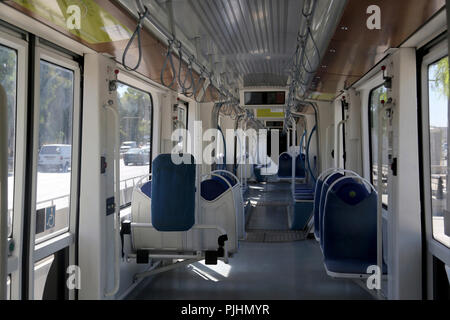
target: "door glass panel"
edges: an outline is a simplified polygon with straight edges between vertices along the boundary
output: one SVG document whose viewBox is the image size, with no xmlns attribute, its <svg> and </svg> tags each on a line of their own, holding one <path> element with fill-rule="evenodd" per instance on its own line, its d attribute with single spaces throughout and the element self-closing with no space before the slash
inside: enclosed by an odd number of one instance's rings
<svg viewBox="0 0 450 320">
<path fill-rule="evenodd" d="M 450 199 L 448 196 L 448 159 L 449 155 L 448 146 L 448 109 L 449 87 L 449 80 L 448 57 L 444 57 L 438 61 L 428 66 L 429 116 L 430 144 L 430 155 L 431 175 L 432 219 L 433 237 L 438 241 L 450 247 L 450 216 L 447 210 L 449 210 Z"/>
<path fill-rule="evenodd" d="M 371 181 L 376 188 L 378 181 L 378 112 L 382 106 L 381 100 L 387 100 L 387 90 L 383 85 L 371 91 L 369 99 L 370 125 L 370 139 L 371 161 Z M 387 153 L 388 149 L 387 121 L 383 121 L 383 138 L 382 177 L 382 199 L 383 205 L 388 206 L 388 173 L 389 169 L 388 162 L 388 157 Z"/>
<path fill-rule="evenodd" d="M 152 100 L 150 94 L 122 83 L 118 83 L 117 95 L 119 106 L 120 128 L 120 138 L 121 148 L 120 146 L 121 159 L 120 172 L 121 206 L 128 206 L 131 202 L 132 191 L 136 182 L 145 175 L 149 174 L 151 165 L 151 130 Z"/>
<path fill-rule="evenodd" d="M 74 94 L 74 72 L 70 70 L 49 62 L 40 60 L 40 69 L 39 130 L 39 142 L 36 208 L 36 241 L 68 229 L 69 225 L 71 182 L 72 145 Z"/>
<path fill-rule="evenodd" d="M 17 52 L 14 50 L 0 45 L 0 83 L 4 88 L 7 94 L 8 116 L 8 237 L 12 236 L 13 209 L 14 191 L 14 174 L 15 152 L 15 145 L 16 103 L 17 81 Z"/>
</svg>

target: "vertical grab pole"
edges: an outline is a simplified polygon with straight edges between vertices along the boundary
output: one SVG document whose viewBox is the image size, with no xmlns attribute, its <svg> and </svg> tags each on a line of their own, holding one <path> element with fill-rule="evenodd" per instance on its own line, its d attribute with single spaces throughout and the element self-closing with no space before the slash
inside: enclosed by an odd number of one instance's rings
<svg viewBox="0 0 450 320">
<path fill-rule="evenodd" d="M 390 103 L 385 105 L 385 101 L 381 101 L 382 105 L 378 112 L 378 127 L 377 156 L 377 190 L 378 194 L 377 201 L 377 265 L 381 276 L 383 272 L 383 263 L 382 259 L 383 255 L 382 240 L 382 198 L 383 194 L 382 185 L 382 177 L 383 145 L 383 115 L 390 107 Z M 379 294 L 381 294 L 381 282 L 379 291 L 378 289 Z"/>
<path fill-rule="evenodd" d="M 114 251 L 114 288 L 110 291 L 105 293 L 105 296 L 108 297 L 114 296 L 118 291 L 120 286 L 120 253 L 119 249 L 120 243 L 120 178 L 120 123 L 118 112 L 111 104 L 107 104 L 103 106 L 108 110 L 114 115 L 115 121 L 115 134 L 114 153 L 115 171 L 114 175 L 115 181 L 115 204 L 114 227 L 115 238 Z"/>
<path fill-rule="evenodd" d="M 8 130 L 7 102 L 5 89 L 0 84 L 0 300 L 7 300 L 7 263 L 8 255 L 7 251 L 8 213 L 8 156 L 8 140 L 7 136 Z"/>
<path fill-rule="evenodd" d="M 345 120 L 340 121 L 337 126 L 337 135 L 336 158 L 336 167 L 340 167 L 340 153 L 341 149 L 340 136 L 340 129 L 341 125 L 343 125 L 347 122 L 346 118 Z M 344 165 L 343 167 L 345 167 Z"/>
<path fill-rule="evenodd" d="M 295 169 L 296 154 L 295 150 L 296 144 L 296 123 L 294 118 L 292 118 L 292 152 L 291 173 L 292 174 L 291 179 L 291 188 L 292 194 L 294 197 L 295 189 Z"/>
</svg>

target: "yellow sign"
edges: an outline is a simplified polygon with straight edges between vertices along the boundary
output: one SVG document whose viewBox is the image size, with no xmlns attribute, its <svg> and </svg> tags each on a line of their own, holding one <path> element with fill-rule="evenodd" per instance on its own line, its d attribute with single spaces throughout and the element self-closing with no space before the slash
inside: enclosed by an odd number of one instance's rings
<svg viewBox="0 0 450 320">
<path fill-rule="evenodd" d="M 132 32 L 114 17 L 92 0 L 13 0 L 15 3 L 48 21 L 63 28 L 74 35 L 91 44 L 96 44 L 122 40 L 129 39 Z"/>
<path fill-rule="evenodd" d="M 336 94 L 330 93 L 314 92 L 310 94 L 310 99 L 319 100 L 324 100 L 333 101 L 336 96 Z"/>
<path fill-rule="evenodd" d="M 270 109 L 257 109 L 257 118 L 284 118 L 284 111 L 282 112 L 275 112 Z"/>
</svg>

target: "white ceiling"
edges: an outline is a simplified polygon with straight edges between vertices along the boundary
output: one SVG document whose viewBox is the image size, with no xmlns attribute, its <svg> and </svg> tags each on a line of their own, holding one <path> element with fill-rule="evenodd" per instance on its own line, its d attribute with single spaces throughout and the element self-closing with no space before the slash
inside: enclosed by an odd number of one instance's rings
<svg viewBox="0 0 450 320">
<path fill-rule="evenodd" d="M 185 38 L 191 41 L 192 45 L 204 59 L 214 65 L 214 71 L 216 75 L 222 74 L 222 79 L 228 83 L 237 83 L 239 87 L 246 86 L 271 85 L 286 85 L 293 54 L 295 50 L 297 34 L 301 20 L 301 12 L 304 0 L 172 0 L 174 19 L 176 26 L 176 32 L 183 32 L 183 37 L 176 33 L 176 38 Z M 168 0 L 143 0 L 144 4 L 163 11 L 168 14 Z"/>
</svg>

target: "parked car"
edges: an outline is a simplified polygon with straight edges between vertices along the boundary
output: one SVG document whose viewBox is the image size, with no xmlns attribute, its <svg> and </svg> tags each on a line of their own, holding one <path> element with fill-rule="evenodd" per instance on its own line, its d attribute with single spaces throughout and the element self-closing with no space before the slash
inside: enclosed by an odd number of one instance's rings
<svg viewBox="0 0 450 320">
<path fill-rule="evenodd" d="M 126 141 L 124 142 L 123 142 L 120 148 L 120 153 L 123 154 L 127 152 L 128 151 L 133 148 L 137 148 L 138 146 L 136 141 Z"/>
<path fill-rule="evenodd" d="M 131 164 L 138 165 L 142 165 L 149 164 L 150 162 L 150 148 L 146 147 L 142 147 L 144 148 L 134 148 L 130 149 L 125 153 L 123 157 L 124 163 L 127 166 Z"/>
<path fill-rule="evenodd" d="M 72 154 L 71 149 L 71 145 L 59 144 L 52 144 L 50 145 L 43 145 L 39 151 L 38 164 L 38 169 L 41 171 L 53 170 L 57 171 L 68 172 L 71 165 L 71 160 Z"/>
</svg>

